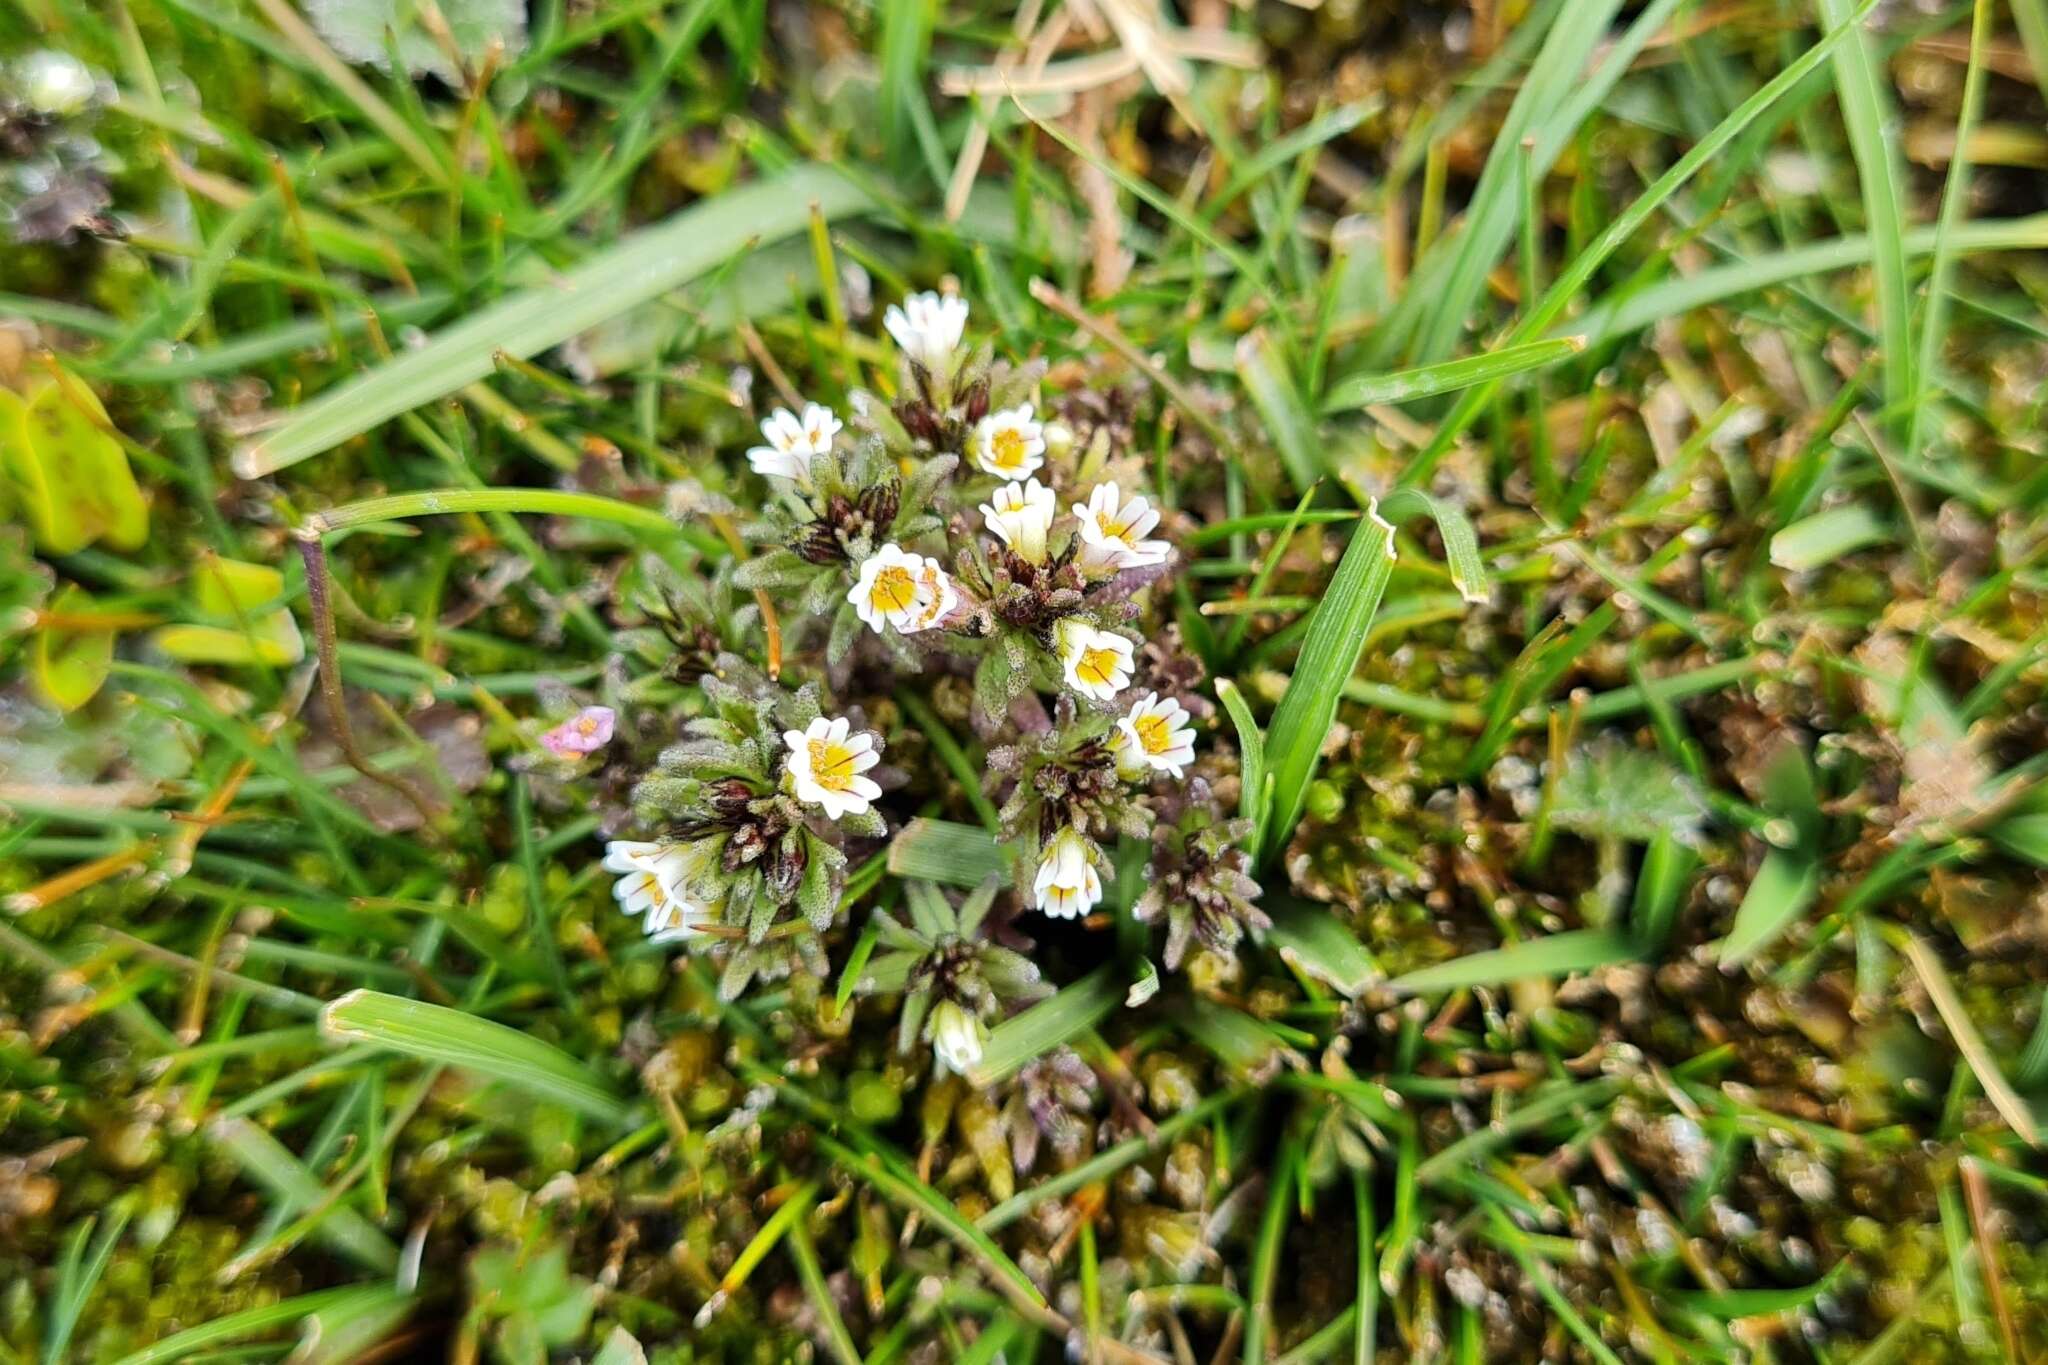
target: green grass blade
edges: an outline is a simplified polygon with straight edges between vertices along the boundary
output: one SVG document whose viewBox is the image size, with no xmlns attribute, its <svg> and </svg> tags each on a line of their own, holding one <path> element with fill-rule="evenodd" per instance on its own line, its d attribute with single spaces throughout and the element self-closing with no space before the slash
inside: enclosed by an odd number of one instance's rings
<svg viewBox="0 0 2048 1365">
<path fill-rule="evenodd" d="M 1663 945 L 1675 925 L 1698 862 L 1697 854 L 1667 830 L 1660 832 L 1645 851 L 1631 909 L 1631 929 L 1639 950 L 1647 956 Z"/>
<path fill-rule="evenodd" d="M 1484 1207 L 1492 1225 L 1494 1240 L 1511 1254 L 1521 1267 L 1526 1280 L 1600 1365 L 1622 1365 L 1620 1360 L 1568 1300 L 1536 1257 L 1525 1234 L 1509 1220 L 1497 1203 L 1489 1203 Z"/>
<path fill-rule="evenodd" d="M 1768 946 L 1793 925 L 1811 904 L 1818 889 L 1819 867 L 1810 855 L 1777 849 L 1767 856 L 1738 909 L 1731 930 L 1719 948 L 1719 962 L 1725 967 L 1738 965 Z"/>
<path fill-rule="evenodd" d="M 1188 998 L 1169 1007 L 1181 1031 L 1212 1054 L 1230 1077 L 1256 1085 L 1270 1079 L 1285 1065 L 1301 1070 L 1305 1060 L 1268 1022 L 1245 1012 L 1198 997 Z"/>
<path fill-rule="evenodd" d="M 1301 1141 L 1297 1133 L 1289 1132 L 1275 1159 L 1265 1206 L 1254 1242 L 1249 1291 L 1250 1308 L 1245 1321 L 1243 1360 L 1249 1365 L 1264 1365 L 1268 1358 L 1268 1342 L 1275 1328 L 1273 1305 L 1279 1270 L 1280 1256 L 1293 1199 L 1293 1183 L 1299 1175 Z"/>
<path fill-rule="evenodd" d="M 968 1077 L 977 1088 L 995 1085 L 1021 1067 L 1091 1029 L 1116 1008 L 1125 995 L 1113 968 L 1104 966 L 991 1029 L 981 1060 Z"/>
<path fill-rule="evenodd" d="M 366 1043 L 500 1080 L 609 1124 L 623 1126 L 629 1117 L 628 1107 L 604 1080 L 560 1049 L 508 1026 L 447 1007 L 361 989 L 328 1004 L 321 1017 L 322 1033 L 331 1040 Z"/>
<path fill-rule="evenodd" d="M 92 1291 L 102 1277 L 119 1240 L 133 1216 L 133 1203 L 123 1198 L 109 1209 L 104 1224 L 92 1216 L 79 1225 L 68 1242 L 61 1257 L 58 1282 L 50 1301 L 49 1319 L 43 1347 L 43 1365 L 56 1365 L 67 1358 L 68 1344 Z"/>
<path fill-rule="evenodd" d="M 1274 715 L 1267 735 L 1267 754 L 1273 785 L 1271 823 L 1261 845 L 1268 861 L 1284 848 L 1301 814 L 1345 682 L 1351 677 L 1364 641 L 1392 573 L 1392 526 L 1374 516 L 1360 522 L 1321 603 L 1310 619 L 1289 687 Z"/>
<path fill-rule="evenodd" d="M 1563 931 L 1499 949 L 1461 956 L 1396 978 L 1387 984 L 1390 990 L 1406 994 L 1430 993 L 1486 985 L 1497 985 L 1529 978 L 1559 976 L 1635 959 L 1638 947 L 1630 936 L 1608 929 Z"/>
<path fill-rule="evenodd" d="M 2013 1087 L 1997 1063 L 1997 1059 L 1969 1015 L 1941 963 L 1926 941 L 1907 930 L 1898 934 L 1898 944 L 1913 967 L 1957 1049 L 1974 1074 L 1989 1101 L 2017 1135 L 2030 1146 L 2040 1147 L 2040 1137 L 2031 1106 Z"/>
<path fill-rule="evenodd" d="M 1385 517 L 1398 524 L 1404 523 L 1412 511 L 1426 514 L 1434 520 L 1444 545 L 1447 564 L 1453 584 L 1466 603 L 1483 604 L 1492 598 L 1492 583 L 1479 550 L 1476 530 L 1463 510 L 1449 502 L 1414 489 L 1402 489 L 1389 496 L 1382 507 Z"/>
<path fill-rule="evenodd" d="M 208 1347 L 259 1335 L 300 1323 L 313 1314 L 357 1302 L 383 1301 L 391 1292 L 385 1284 L 349 1286 L 313 1292 L 235 1313 L 176 1333 L 118 1360 L 114 1365 L 170 1365 L 190 1359 Z"/>
<path fill-rule="evenodd" d="M 1334 988 L 1348 998 L 1355 998 L 1385 977 L 1374 956 L 1330 907 L 1296 901 L 1288 901 L 1266 907 L 1273 923 L 1265 938 L 1292 967 Z"/>
<path fill-rule="evenodd" d="M 1604 298 L 1564 326 L 1596 345 L 1620 338 L 1666 319 L 1778 285 L 1869 263 L 1875 248 L 1868 235 L 1854 234 L 1815 243 L 1792 247 L 1667 280 L 1619 297 Z M 2048 248 L 2048 214 L 1959 224 L 1948 239 L 1951 249 L 1959 255 Z M 1932 254 L 1940 240 L 1938 228 L 1916 228 L 1907 232 L 1903 245 L 1910 257 Z"/>
<path fill-rule="evenodd" d="M 1239 687 L 1230 678 L 1218 678 L 1215 689 L 1236 729 L 1240 752 L 1240 816 L 1252 821 L 1253 828 L 1248 851 L 1254 862 L 1258 861 L 1263 843 L 1264 825 L 1270 807 L 1264 737 Z"/>
<path fill-rule="evenodd" d="M 311 1210 L 329 1199 L 327 1190 L 297 1157 L 268 1132 L 244 1117 L 218 1120 L 208 1130 L 210 1137 L 235 1160 L 246 1175 L 269 1191 L 292 1215 Z M 397 1266 L 398 1251 L 388 1238 L 351 1205 L 334 1201 L 325 1208 L 314 1236 L 329 1246 L 370 1269 L 389 1272 Z"/>
<path fill-rule="evenodd" d="M 1044 1297 L 1026 1274 L 999 1248 L 986 1231 L 965 1219 L 951 1201 L 926 1184 L 898 1172 L 877 1156 L 865 1156 L 820 1131 L 814 1138 L 820 1149 L 849 1176 L 873 1186 L 884 1198 L 920 1215 L 980 1261 L 1009 1285 L 1009 1293 L 1039 1308 L 1045 1305 Z"/>
<path fill-rule="evenodd" d="M 1837 25 L 1724 118 L 1623 210 L 1588 246 L 1575 255 L 1517 325 L 1509 339 L 1510 345 L 1533 339 L 1548 331 L 1604 263 L 1644 226 L 1658 209 L 1761 115 L 1820 67 L 1843 41 L 1858 31 L 1851 22 Z M 1414 456 L 1401 476 L 1403 485 L 1420 484 L 1491 402 L 1498 379 L 1467 389 L 1427 445 Z M 1857 24 L 1874 9 L 1878 0 L 1862 0 L 1852 19 Z"/>
<path fill-rule="evenodd" d="M 1418 292 L 1426 295 L 1428 314 L 1416 357 L 1428 363 L 1450 354 L 1478 307 L 1488 276 L 1499 263 L 1521 220 L 1523 166 L 1540 181 L 1577 127 L 1624 72 L 1673 0 L 1658 0 L 1628 32 L 1616 52 L 1588 77 L 1585 70 L 1620 7 L 1619 0 L 1576 0 L 1561 11 L 1524 78 L 1503 127 L 1492 140 L 1491 149 L 1455 240 L 1455 259 L 1439 282 L 1426 271 L 1417 277 Z"/>
<path fill-rule="evenodd" d="M 1564 1085 L 1548 1091 L 1451 1143 L 1421 1162 L 1415 1169 L 1414 1186 L 1431 1187 L 1475 1164 L 1491 1152 L 1530 1132 L 1578 1111 L 1589 1113 L 1606 1103 L 1622 1086 L 1622 1082 L 1611 1077 Z"/>
<path fill-rule="evenodd" d="M 1322 404 L 1326 412 L 1355 410 L 1382 403 L 1400 403 L 1465 389 L 1557 363 L 1582 352 L 1585 343 L 1581 337 L 1569 336 L 1505 346 L 1486 353 L 1385 374 L 1355 374 L 1337 379 Z"/>
<path fill-rule="evenodd" d="M 1770 543 L 1770 560 L 1777 567 L 1796 572 L 1812 570 L 1862 548 L 1889 541 L 1892 534 L 1883 520 L 1864 504 L 1850 503 L 1830 508 L 1785 527 L 1773 536 Z"/>
<path fill-rule="evenodd" d="M 657 510 L 598 495 L 559 490 L 510 488 L 488 489 L 451 488 L 377 497 L 318 512 L 309 517 L 300 529 L 307 534 L 321 535 L 356 526 L 417 517 L 465 513 L 513 512 L 577 517 L 606 521 L 653 533 L 671 536 L 677 534 L 677 524 Z"/>
<path fill-rule="evenodd" d="M 1872 242 L 1885 407 L 1896 421 L 1906 418 L 1906 404 L 1915 396 L 1913 339 L 1903 236 L 1904 176 L 1892 127 L 1897 120 L 1887 92 L 1891 84 L 1852 0 L 1818 0 L 1818 12 L 1829 29 L 1851 26 L 1849 36 L 1835 47 L 1831 57 L 1842 113 L 1859 174 L 1866 227 Z"/>
<path fill-rule="evenodd" d="M 975 1226 L 991 1234 L 1020 1219 L 1041 1203 L 1108 1179 L 1131 1164 L 1163 1148 L 1182 1134 L 1204 1123 L 1251 1092 L 1234 1087 L 1207 1097 L 1193 1106 L 1159 1123 L 1153 1133 L 1129 1138 L 1070 1169 L 1023 1190 L 981 1215 Z"/>
<path fill-rule="evenodd" d="M 1970 147 L 1983 104 L 1985 79 L 1984 49 L 1993 7 L 1992 0 L 1975 0 L 1967 66 L 1955 140 L 1938 217 L 1934 258 L 1927 286 L 1915 376 L 1921 387 L 1912 406 L 1906 449 L 1908 462 L 1917 459 L 1923 447 L 1929 414 L 1936 406 L 1927 393 L 1940 366 L 1956 258 L 1955 231 L 1965 214 L 1971 176 Z"/>
<path fill-rule="evenodd" d="M 616 314 L 659 297 L 745 249 L 806 230 L 812 203 L 830 221 L 866 206 L 867 195 L 841 174 L 823 166 L 805 166 L 695 204 L 661 224 L 628 236 L 564 273 L 556 282 L 516 292 L 436 334 L 424 347 L 401 355 L 296 411 L 285 424 L 240 448 L 233 461 L 240 477 L 258 478 L 329 449 L 397 415 L 427 404 L 491 374 L 499 351 L 525 360 Z"/>
<path fill-rule="evenodd" d="M 1686 1308 L 1723 1320 L 1780 1314 L 1804 1308 L 1830 1289 L 1849 1267 L 1850 1261 L 1843 1259 L 1810 1285 L 1787 1288 L 1724 1289 L 1717 1291 L 1678 1290 L 1663 1291 Z"/>
<path fill-rule="evenodd" d="M 1313 412 L 1309 411 L 1271 333 L 1260 327 L 1242 338 L 1235 349 L 1236 371 L 1297 490 L 1309 490 L 1327 467 Z"/>
<path fill-rule="evenodd" d="M 887 871 L 898 877 L 970 888 L 980 886 L 988 877 L 1007 878 L 1010 864 L 1004 850 L 986 830 L 970 825 L 921 817 L 909 821 L 890 843 Z"/>
</svg>

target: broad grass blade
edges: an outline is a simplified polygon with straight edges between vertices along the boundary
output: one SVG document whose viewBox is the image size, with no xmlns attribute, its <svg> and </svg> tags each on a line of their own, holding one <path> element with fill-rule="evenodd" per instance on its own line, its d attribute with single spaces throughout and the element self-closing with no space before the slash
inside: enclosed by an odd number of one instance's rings
<svg viewBox="0 0 2048 1365">
<path fill-rule="evenodd" d="M 657 298 L 750 246 L 781 239 L 806 229 L 812 203 L 830 221 L 867 205 L 867 194 L 837 172 L 823 166 L 805 166 L 695 204 L 661 224 L 630 235 L 579 264 L 548 285 L 524 289 L 439 332 L 424 347 L 399 356 L 296 411 L 286 423 L 239 449 L 233 461 L 240 477 L 257 478 L 321 453 L 408 410 L 425 405 L 491 374 L 498 351 L 526 359 L 628 309 Z"/>
<path fill-rule="evenodd" d="M 600 1077 L 560 1049 L 516 1029 L 456 1009 L 374 991 L 357 990 L 329 1004 L 321 1015 L 322 1032 L 330 1039 L 367 1043 L 500 1080 L 609 1124 L 622 1125 L 628 1117 L 628 1106 Z"/>
<path fill-rule="evenodd" d="M 1562 976 L 1636 958 L 1637 946 L 1629 935 L 1606 929 L 1568 931 L 1494 950 L 1464 956 L 1396 978 L 1387 984 L 1392 991 L 1408 994 L 1444 991 L 1482 985 L 1498 985 L 1523 979 Z"/>
<path fill-rule="evenodd" d="M 1391 575 L 1393 566 L 1391 525 L 1373 515 L 1360 522 L 1323 599 L 1311 617 L 1288 691 L 1273 716 L 1267 737 L 1266 755 L 1273 784 L 1271 824 L 1261 844 L 1267 860 L 1284 848 L 1304 807 L 1307 790 L 1319 762 L 1320 750 Z"/>
</svg>

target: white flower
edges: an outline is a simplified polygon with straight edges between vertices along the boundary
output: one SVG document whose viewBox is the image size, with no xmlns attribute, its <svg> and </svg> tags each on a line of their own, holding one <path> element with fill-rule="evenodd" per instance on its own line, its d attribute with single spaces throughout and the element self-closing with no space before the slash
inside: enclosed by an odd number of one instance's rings
<svg viewBox="0 0 2048 1365">
<path fill-rule="evenodd" d="M 1111 701 L 1130 683 L 1134 665 L 1134 651 L 1129 640 L 1113 632 L 1098 629 L 1076 619 L 1069 618 L 1056 623 L 1055 634 L 1066 683 L 1083 695 L 1104 702 Z"/>
<path fill-rule="evenodd" d="M 686 896 L 684 886 L 702 859 L 689 844 L 609 841 L 602 867 L 617 876 L 613 894 L 627 915 L 644 916 L 643 929 L 650 939 L 659 942 L 683 941 L 698 936 L 717 918 L 711 910 Z"/>
<path fill-rule="evenodd" d="M 969 458 L 984 471 L 1006 479 L 1019 480 L 1029 477 L 1042 466 L 1046 446 L 1041 425 L 1033 419 L 1033 406 L 1028 403 L 1016 407 L 990 413 L 977 424 L 967 440 Z"/>
<path fill-rule="evenodd" d="M 851 736 L 848 720 L 818 717 L 803 731 L 786 731 L 783 737 L 789 749 L 788 769 L 794 779 L 797 799 L 823 808 L 827 817 L 837 821 L 848 814 L 865 814 L 882 789 L 864 773 L 879 762 L 872 734 L 865 731 Z"/>
<path fill-rule="evenodd" d="M 1165 563 L 1171 548 L 1165 541 L 1142 539 L 1159 523 L 1159 515 L 1142 495 L 1133 494 L 1128 500 L 1121 499 L 1116 483 L 1104 483 L 1092 490 L 1087 504 L 1074 504 L 1072 509 L 1079 521 L 1081 541 L 1079 563 L 1089 573 L 1108 574 Z"/>
<path fill-rule="evenodd" d="M 1033 479 L 1001 485 L 994 493 L 992 503 L 979 506 L 988 530 L 999 537 L 1022 559 L 1033 564 L 1043 563 L 1046 557 L 1046 537 L 1057 514 L 1056 501 L 1051 489 Z"/>
<path fill-rule="evenodd" d="M 1061 829 L 1044 847 L 1034 882 L 1034 902 L 1039 911 L 1056 918 L 1074 918 L 1084 915 L 1101 900 L 1103 890 L 1100 878 L 1089 856 L 1084 838 L 1075 828 L 1068 826 Z"/>
<path fill-rule="evenodd" d="M 842 423 L 830 409 L 811 402 L 806 405 L 801 419 L 787 408 L 778 408 L 759 426 L 767 445 L 752 447 L 748 453 L 750 466 L 763 475 L 793 479 L 808 486 L 812 460 L 829 452 Z"/>
<path fill-rule="evenodd" d="M 97 86 L 93 75 L 79 59 L 65 52 L 49 49 L 32 54 L 20 64 L 18 86 L 24 103 L 35 113 L 51 119 L 61 118 L 77 113 L 95 96 Z"/>
<path fill-rule="evenodd" d="M 907 297 L 901 307 L 892 305 L 885 310 L 884 325 L 901 349 L 928 370 L 939 374 L 949 371 L 952 358 L 961 341 L 969 310 L 965 299 L 926 292 Z"/>
<path fill-rule="evenodd" d="M 982 1061 L 988 1031 L 980 1020 L 955 1001 L 943 999 L 935 1008 L 932 1015 L 931 1040 L 939 1070 L 949 1069 L 964 1076 Z"/>
<path fill-rule="evenodd" d="M 863 562 L 857 583 L 847 596 L 862 621 L 880 634 L 889 624 L 906 635 L 934 627 L 958 605 L 958 592 L 936 559 L 911 554 L 892 542 L 885 545 Z"/>
<path fill-rule="evenodd" d="M 1176 699 L 1161 700 L 1156 692 L 1149 692 L 1118 720 L 1113 740 L 1113 748 L 1119 771 L 1128 781 L 1147 776 L 1151 770 L 1169 772 L 1177 779 L 1184 775 L 1183 768 L 1194 760 L 1194 730 L 1187 724 L 1190 715 Z"/>
<path fill-rule="evenodd" d="M 959 595 L 950 577 L 935 558 L 925 557 L 919 577 L 921 600 L 926 604 L 912 625 L 904 629 L 906 633 L 913 633 L 931 628 L 948 616 L 959 603 Z"/>
</svg>

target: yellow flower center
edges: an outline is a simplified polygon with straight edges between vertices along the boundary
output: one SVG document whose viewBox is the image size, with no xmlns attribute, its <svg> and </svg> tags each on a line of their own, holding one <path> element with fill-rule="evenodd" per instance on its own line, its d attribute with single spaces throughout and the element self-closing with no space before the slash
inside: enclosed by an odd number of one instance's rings
<svg viewBox="0 0 2048 1365">
<path fill-rule="evenodd" d="M 1118 520 L 1113 513 L 1098 513 L 1096 518 L 1100 531 L 1106 538 L 1123 539 L 1127 538 L 1130 522 Z"/>
<path fill-rule="evenodd" d="M 1147 714 L 1136 719 L 1132 724 L 1142 746 L 1147 753 L 1155 755 L 1164 753 L 1172 746 L 1168 719 L 1163 714 Z"/>
<path fill-rule="evenodd" d="M 885 613 L 895 613 L 906 609 L 914 602 L 917 586 L 909 569 L 900 565 L 891 565 L 878 572 L 870 592 L 870 602 Z"/>
<path fill-rule="evenodd" d="M 1107 686 L 1112 684 L 1114 671 L 1119 661 L 1117 652 L 1108 648 L 1083 648 L 1075 665 L 1076 676 L 1082 681 L 1094 686 Z"/>
<path fill-rule="evenodd" d="M 1025 441 L 1021 432 L 1014 428 L 1002 428 L 993 433 L 990 440 L 993 462 L 1003 469 L 1020 468 L 1025 459 Z"/>
<path fill-rule="evenodd" d="M 574 722 L 574 727 L 577 733 L 585 737 L 594 736 L 597 731 L 598 725 L 597 719 L 587 716 L 577 718 Z"/>
<path fill-rule="evenodd" d="M 812 738 L 808 743 L 808 750 L 812 780 L 820 787 L 830 791 L 839 792 L 849 790 L 855 775 L 854 765 L 855 755 L 849 747 Z"/>
</svg>

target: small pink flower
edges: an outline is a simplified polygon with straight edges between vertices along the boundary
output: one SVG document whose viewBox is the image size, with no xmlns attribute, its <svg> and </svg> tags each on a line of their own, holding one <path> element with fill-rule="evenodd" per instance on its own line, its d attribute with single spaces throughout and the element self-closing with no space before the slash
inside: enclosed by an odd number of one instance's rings
<svg viewBox="0 0 2048 1365">
<path fill-rule="evenodd" d="M 541 736 L 541 743 L 557 757 L 569 758 L 593 752 L 609 742 L 614 733 L 615 713 L 611 708 L 590 705 Z"/>
</svg>

